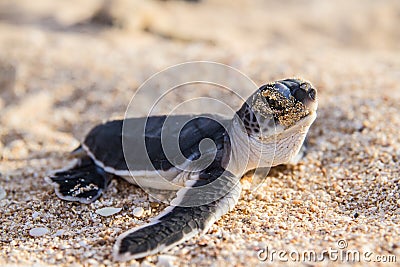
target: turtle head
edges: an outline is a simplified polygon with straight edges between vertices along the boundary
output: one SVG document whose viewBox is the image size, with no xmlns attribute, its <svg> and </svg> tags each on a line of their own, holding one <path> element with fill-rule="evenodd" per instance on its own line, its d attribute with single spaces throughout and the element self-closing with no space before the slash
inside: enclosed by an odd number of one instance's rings
<svg viewBox="0 0 400 267">
<path fill-rule="evenodd" d="M 301 79 L 284 79 L 263 85 L 251 96 L 237 113 L 243 123 L 248 135 L 262 139 L 270 137 L 274 135 L 279 134 L 297 126 L 309 127 L 316 118 L 316 112 L 318 104 L 317 97 L 317 90 L 308 82 Z"/>
</svg>

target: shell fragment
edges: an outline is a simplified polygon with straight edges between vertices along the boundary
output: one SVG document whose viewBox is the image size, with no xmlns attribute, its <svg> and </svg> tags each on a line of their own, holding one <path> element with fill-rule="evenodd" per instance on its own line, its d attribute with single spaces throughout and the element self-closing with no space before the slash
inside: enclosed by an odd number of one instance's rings
<svg viewBox="0 0 400 267">
<path fill-rule="evenodd" d="M 97 209 L 96 212 L 98 214 L 105 217 L 113 215 L 121 211 L 122 209 L 123 208 L 106 207 L 105 208 Z"/>
<path fill-rule="evenodd" d="M 34 228 L 30 229 L 29 234 L 32 236 L 37 237 L 42 236 L 48 233 L 50 231 L 47 228 L 43 227 L 36 227 L 38 228 Z"/>
</svg>

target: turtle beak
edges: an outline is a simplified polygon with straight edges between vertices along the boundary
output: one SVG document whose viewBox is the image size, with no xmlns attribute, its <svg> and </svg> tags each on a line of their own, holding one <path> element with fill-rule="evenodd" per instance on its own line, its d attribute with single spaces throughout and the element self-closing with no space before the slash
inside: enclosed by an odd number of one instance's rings
<svg viewBox="0 0 400 267">
<path fill-rule="evenodd" d="M 299 79 L 287 79 L 281 80 L 276 82 L 274 86 L 275 90 L 276 90 L 282 95 L 289 99 L 293 96 L 293 97 L 297 102 L 301 102 L 310 112 L 314 112 L 317 107 L 317 92 L 315 88 L 309 82 Z"/>
</svg>

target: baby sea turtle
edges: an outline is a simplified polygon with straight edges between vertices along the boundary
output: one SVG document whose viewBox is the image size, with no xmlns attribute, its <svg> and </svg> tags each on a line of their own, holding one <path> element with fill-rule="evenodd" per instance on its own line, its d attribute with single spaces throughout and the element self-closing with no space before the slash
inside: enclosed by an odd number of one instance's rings
<svg viewBox="0 0 400 267">
<path fill-rule="evenodd" d="M 259 167 L 268 167 L 291 162 L 298 156 L 309 128 L 316 118 L 317 102 L 317 92 L 309 82 L 299 79 L 285 79 L 263 85 L 242 105 L 233 118 L 223 119 L 216 115 L 197 115 L 154 116 L 147 118 L 132 118 L 107 122 L 93 128 L 86 137 L 80 147 L 72 152 L 78 159 L 76 165 L 67 170 L 58 172 L 45 179 L 55 186 L 55 192 L 60 199 L 90 203 L 96 200 L 106 188 L 113 176 L 120 176 L 129 182 L 143 187 L 167 190 L 176 190 L 176 197 L 171 201 L 170 206 L 148 224 L 123 233 L 118 239 L 114 247 L 114 259 L 121 260 L 140 258 L 166 250 L 200 233 L 205 233 L 216 220 L 226 213 L 233 209 L 238 200 L 241 189 L 240 179 L 246 171 Z M 162 137 L 178 140 L 179 146 L 174 150 L 164 151 Z M 201 150 L 201 141 L 205 139 L 211 139 L 215 145 Z M 174 153 L 183 157 L 173 157 Z"/>
</svg>

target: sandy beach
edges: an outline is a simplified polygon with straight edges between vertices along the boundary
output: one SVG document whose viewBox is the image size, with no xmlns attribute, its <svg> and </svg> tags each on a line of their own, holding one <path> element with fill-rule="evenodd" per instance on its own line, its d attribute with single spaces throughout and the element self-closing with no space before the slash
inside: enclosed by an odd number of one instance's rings
<svg viewBox="0 0 400 267">
<path fill-rule="evenodd" d="M 244 1 L 208 0 L 196 2 L 177 1 L 96 1 L 52 1 L 2 0 L 0 7 L 0 266 L 263 266 L 267 263 L 290 267 L 299 262 L 306 266 L 373 265 L 390 266 L 400 262 L 400 35 L 400 2 L 395 0 L 371 1 L 289 1 Z M 119 263 L 113 260 L 111 252 L 116 238 L 123 232 L 148 221 L 166 207 L 147 195 L 143 190 L 120 179 L 114 179 L 106 193 L 99 200 L 87 205 L 60 200 L 44 178 L 53 171 L 69 164 L 68 153 L 75 148 L 93 126 L 103 121 L 123 117 L 131 98 L 142 83 L 154 74 L 178 63 L 198 60 L 219 62 L 240 70 L 258 85 L 288 77 L 303 77 L 313 83 L 319 94 L 318 116 L 309 133 L 310 146 L 306 157 L 296 166 L 279 166 L 271 170 L 262 186 L 252 192 L 250 174 L 242 178 L 243 192 L 235 210 L 224 216 L 204 235 L 192 239 L 164 253 L 137 260 Z M 355 251 L 360 254 L 360 260 L 334 259 L 323 251 Z M 97 214 L 96 210 L 104 207 L 123 208 L 116 215 L 106 217 Z M 271 252 L 286 252 L 286 257 L 262 260 L 258 256 L 261 249 L 267 250 L 261 256 Z M 322 256 L 316 261 L 303 260 L 295 257 L 311 251 Z M 31 230 L 44 227 L 48 232 L 37 237 Z M 134 217 L 134 209 L 142 207 L 144 213 Z M 221 100 L 230 101 L 228 96 L 221 96 Z"/>
</svg>

